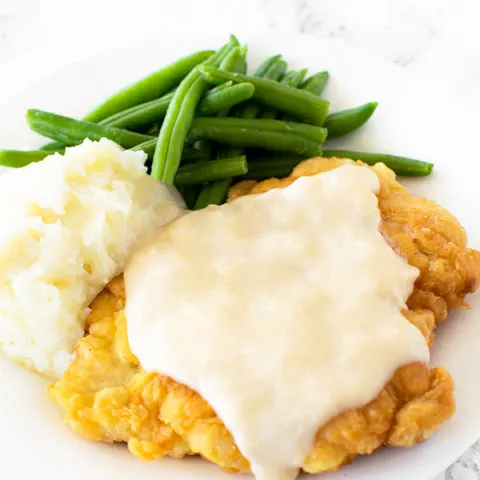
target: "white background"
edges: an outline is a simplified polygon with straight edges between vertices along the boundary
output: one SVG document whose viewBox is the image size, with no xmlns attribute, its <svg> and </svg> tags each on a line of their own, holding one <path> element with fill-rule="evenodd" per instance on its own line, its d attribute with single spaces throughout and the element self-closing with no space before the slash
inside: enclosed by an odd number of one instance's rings
<svg viewBox="0 0 480 480">
<path fill-rule="evenodd" d="M 306 33 L 318 39 L 333 37 L 401 66 L 415 75 L 426 77 L 445 93 L 439 102 L 445 102 L 446 123 L 461 120 L 448 118 L 448 99 L 454 99 L 461 102 L 466 110 L 479 110 L 480 103 L 480 0 L 183 0 L 0 0 L 0 102 L 36 78 L 46 75 L 55 67 L 101 51 L 139 41 L 166 27 L 177 28 L 179 36 L 192 25 L 201 25 L 205 28 L 235 32 L 238 28 L 263 29 L 273 28 L 282 32 Z M 448 479 L 463 480 L 480 479 L 480 448 L 471 451 L 446 474 Z M 368 72 L 357 72 L 363 81 L 368 81 Z M 158 48 L 169 48 L 163 44 Z"/>
</svg>

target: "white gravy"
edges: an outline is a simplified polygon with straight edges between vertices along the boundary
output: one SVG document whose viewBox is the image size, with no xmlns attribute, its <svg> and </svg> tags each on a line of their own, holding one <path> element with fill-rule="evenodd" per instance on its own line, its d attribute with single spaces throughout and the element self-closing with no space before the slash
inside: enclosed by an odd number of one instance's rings
<svg viewBox="0 0 480 480">
<path fill-rule="evenodd" d="M 293 480 L 311 448 L 318 428 L 346 409 L 362 406 L 376 396 L 400 366 L 417 361 L 428 362 L 429 354 L 424 338 L 401 314 L 419 272 L 392 250 L 378 231 L 380 217 L 375 194 L 380 186 L 373 171 L 361 166 L 344 166 L 330 172 L 300 179 L 287 188 L 241 198 L 229 204 L 188 214 L 161 230 L 153 243 L 136 254 L 126 270 L 126 314 L 130 346 L 146 370 L 161 372 L 199 392 L 224 422 L 259 480 Z"/>
</svg>

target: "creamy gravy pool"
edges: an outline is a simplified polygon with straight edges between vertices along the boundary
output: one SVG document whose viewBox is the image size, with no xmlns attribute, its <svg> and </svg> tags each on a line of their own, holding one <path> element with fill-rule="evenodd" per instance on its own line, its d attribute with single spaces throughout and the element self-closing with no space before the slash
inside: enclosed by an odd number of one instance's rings
<svg viewBox="0 0 480 480">
<path fill-rule="evenodd" d="M 199 392 L 224 422 L 259 480 L 293 480 L 313 444 L 317 429 L 345 409 L 362 406 L 376 396 L 400 366 L 417 361 L 428 362 L 429 354 L 424 338 L 401 314 L 419 272 L 392 250 L 378 231 L 380 216 L 377 205 L 378 179 L 367 167 L 344 166 L 330 172 L 300 179 L 287 188 L 244 197 L 222 207 L 212 207 L 186 215 L 160 231 L 154 242 L 136 254 L 125 273 L 127 305 L 126 314 L 130 346 L 145 369 L 167 375 Z"/>
</svg>

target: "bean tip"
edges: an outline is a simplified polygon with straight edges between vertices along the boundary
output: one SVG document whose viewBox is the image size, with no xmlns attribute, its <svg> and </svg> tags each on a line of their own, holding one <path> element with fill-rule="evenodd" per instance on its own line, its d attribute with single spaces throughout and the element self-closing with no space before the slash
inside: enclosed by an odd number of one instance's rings
<svg viewBox="0 0 480 480">
<path fill-rule="evenodd" d="M 238 39 L 234 34 L 230 34 L 230 36 L 229 43 L 234 46 L 239 47 L 240 45 L 240 43 Z"/>
</svg>

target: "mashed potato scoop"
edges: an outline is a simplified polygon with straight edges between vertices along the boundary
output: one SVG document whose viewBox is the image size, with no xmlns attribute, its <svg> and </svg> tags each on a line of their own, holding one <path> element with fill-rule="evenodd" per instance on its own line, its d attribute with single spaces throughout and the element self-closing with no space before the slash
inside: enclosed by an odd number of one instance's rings
<svg viewBox="0 0 480 480">
<path fill-rule="evenodd" d="M 0 351 L 9 357 L 40 373 L 57 379 L 63 374 L 73 358 L 73 347 L 84 334 L 84 323 L 89 311 L 88 305 L 110 280 L 123 271 L 125 263 L 138 245 L 157 229 L 183 213 L 183 202 L 173 187 L 164 185 L 147 175 L 144 164 L 146 153 L 126 151 L 111 141 L 103 139 L 98 142 L 85 141 L 82 145 L 67 149 L 65 155 L 55 154 L 42 161 L 0 176 L 0 222 L 2 226 L 0 233 Z"/>
</svg>

